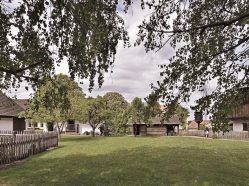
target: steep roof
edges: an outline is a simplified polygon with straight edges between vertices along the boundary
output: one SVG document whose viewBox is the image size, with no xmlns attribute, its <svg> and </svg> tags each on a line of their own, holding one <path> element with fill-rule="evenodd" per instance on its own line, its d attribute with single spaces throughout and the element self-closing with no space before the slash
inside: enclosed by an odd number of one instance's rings
<svg viewBox="0 0 249 186">
<path fill-rule="evenodd" d="M 18 116 L 18 115 L 20 112 L 25 110 L 25 108 L 24 108 L 18 104 L 13 100 L 11 99 L 3 93 L 0 90 L 0 116 Z"/>
<path fill-rule="evenodd" d="M 13 99 L 14 103 L 15 102 L 24 109 L 26 109 L 27 103 L 28 103 L 28 99 Z"/>
<path fill-rule="evenodd" d="M 181 123 L 179 119 L 179 117 L 175 116 L 173 116 L 167 120 L 164 120 L 162 124 L 161 121 L 162 118 L 160 116 L 156 116 L 155 119 L 154 117 L 151 124 L 156 125 L 156 124 L 161 125 L 161 124 L 166 125 L 174 124 L 178 125 L 178 124 L 180 125 Z M 136 124 L 146 124 L 143 122 L 139 123 Z M 129 123 L 129 125 L 131 125 L 134 123 Z"/>
<path fill-rule="evenodd" d="M 198 123 L 193 120 L 194 121 L 189 122 L 188 128 L 191 129 L 198 129 Z M 211 121 L 209 120 L 204 120 L 199 124 L 201 125 L 205 125 L 203 126 L 208 127 L 211 123 Z"/>
<path fill-rule="evenodd" d="M 158 116 L 154 118 L 152 124 L 182 124 L 181 123 L 179 119 L 179 117 L 175 116 L 170 117 L 168 120 L 164 120 L 163 123 L 161 123 L 161 118 L 162 117 Z"/>
</svg>

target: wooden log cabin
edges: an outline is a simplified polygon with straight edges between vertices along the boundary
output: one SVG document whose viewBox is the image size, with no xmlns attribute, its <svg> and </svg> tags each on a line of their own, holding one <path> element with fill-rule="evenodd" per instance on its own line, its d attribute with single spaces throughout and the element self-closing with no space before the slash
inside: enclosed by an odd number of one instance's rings
<svg viewBox="0 0 249 186">
<path fill-rule="evenodd" d="M 242 103 L 234 108 L 232 114 L 227 118 L 230 119 L 232 122 L 232 130 L 238 132 L 249 132 L 249 87 L 244 87 L 239 90 L 239 96 L 242 96 Z"/>
<path fill-rule="evenodd" d="M 155 135 L 178 135 L 179 133 L 180 125 L 181 123 L 178 117 L 176 116 L 171 117 L 168 121 L 165 121 L 161 122 L 161 117 L 158 116 L 153 119 L 152 124 L 148 125 L 147 125 L 144 123 L 134 124 L 130 124 L 129 129 L 129 133 L 135 136 L 140 135 L 140 136 Z"/>
<path fill-rule="evenodd" d="M 244 131 L 249 131 L 249 101 L 245 101 L 235 110 L 234 111 L 232 115 L 229 119 L 232 121 L 233 131 L 241 132 Z"/>
<path fill-rule="evenodd" d="M 25 130 L 26 126 L 25 119 L 23 118 L 19 118 L 18 115 L 21 112 L 25 110 L 25 105 L 27 102 L 27 100 L 24 100 L 12 99 L 7 96 L 2 92 L 0 90 L 0 130 L 13 131 L 21 131 Z"/>
</svg>

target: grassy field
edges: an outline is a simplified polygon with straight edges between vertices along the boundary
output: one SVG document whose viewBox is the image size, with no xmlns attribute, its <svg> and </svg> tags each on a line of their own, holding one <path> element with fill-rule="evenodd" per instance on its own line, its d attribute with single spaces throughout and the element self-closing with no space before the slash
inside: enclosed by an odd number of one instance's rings
<svg viewBox="0 0 249 186">
<path fill-rule="evenodd" d="M 34 156 L 28 159 L 20 165 L 10 167 L 5 170 L 0 170 L 0 185 L 21 185 L 25 186 L 30 185 L 104 185 L 169 185 L 249 185 L 249 142 L 236 141 L 214 140 L 197 138 L 177 137 L 99 137 L 95 138 L 73 137 L 64 137 L 61 142 L 59 148 Z"/>
</svg>

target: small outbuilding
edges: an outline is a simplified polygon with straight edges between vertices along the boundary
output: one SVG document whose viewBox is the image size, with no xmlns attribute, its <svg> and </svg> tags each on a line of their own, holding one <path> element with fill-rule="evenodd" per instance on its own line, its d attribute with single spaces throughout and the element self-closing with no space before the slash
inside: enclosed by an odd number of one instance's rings
<svg viewBox="0 0 249 186">
<path fill-rule="evenodd" d="M 161 121 L 162 117 L 158 116 L 153 119 L 151 124 L 149 125 L 148 125 L 144 123 L 135 124 L 131 124 L 129 127 L 129 131 L 131 134 L 136 136 L 137 135 L 143 136 L 150 135 L 178 135 L 179 133 L 180 127 L 181 121 L 180 123 L 179 117 L 175 116 L 171 117 L 169 120 Z"/>
</svg>

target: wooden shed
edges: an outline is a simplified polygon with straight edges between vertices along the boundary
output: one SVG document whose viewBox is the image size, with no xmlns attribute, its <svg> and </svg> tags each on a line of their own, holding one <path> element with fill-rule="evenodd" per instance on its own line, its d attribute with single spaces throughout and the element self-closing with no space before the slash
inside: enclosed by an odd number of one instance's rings
<svg viewBox="0 0 249 186">
<path fill-rule="evenodd" d="M 140 136 L 155 135 L 178 135 L 179 133 L 179 128 L 181 123 L 178 117 L 176 116 L 171 117 L 168 121 L 165 121 L 161 122 L 161 118 L 162 117 L 158 116 L 153 119 L 152 124 L 148 125 L 144 124 L 146 123 L 132 124 L 130 125 L 129 130 L 130 133 L 135 136 L 140 135 Z"/>
</svg>

